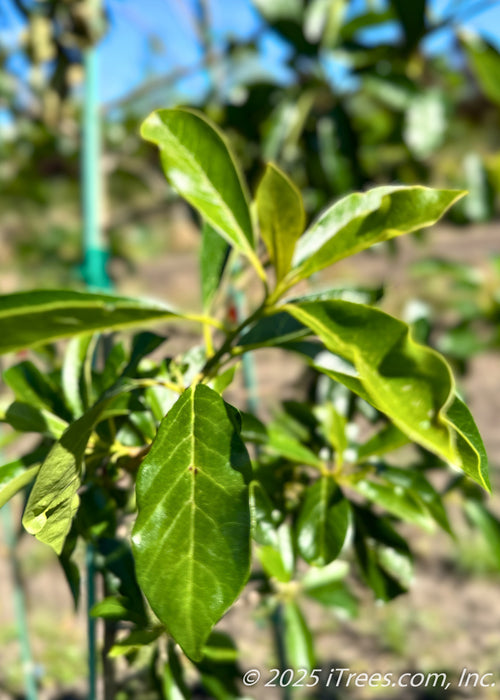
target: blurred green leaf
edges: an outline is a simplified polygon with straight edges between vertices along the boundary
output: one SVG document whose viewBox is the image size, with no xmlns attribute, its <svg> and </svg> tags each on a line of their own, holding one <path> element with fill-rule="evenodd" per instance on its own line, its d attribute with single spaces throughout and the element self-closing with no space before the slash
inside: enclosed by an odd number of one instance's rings
<svg viewBox="0 0 500 700">
<path fill-rule="evenodd" d="M 284 638 L 285 652 L 288 666 L 293 669 L 305 669 L 309 670 L 315 666 L 315 659 L 312 634 L 302 613 L 296 602 L 286 602 L 283 606 Z"/>
<path fill-rule="evenodd" d="M 70 337 L 100 330 L 114 330 L 119 328 L 142 325 L 149 322 L 164 321 L 179 315 L 161 304 L 148 301 L 140 301 L 117 296 L 60 290 L 39 290 L 35 292 L 23 292 L 0 296 L 0 320 L 3 332 L 0 342 L 0 354 L 44 343 L 46 344 L 65 337 Z"/>
<path fill-rule="evenodd" d="M 498 51 L 491 43 L 480 37 L 470 32 L 463 32 L 460 36 L 461 41 L 469 58 L 470 65 L 478 82 L 480 87 L 486 96 L 493 102 L 500 105 L 500 87 L 497 77 L 500 71 L 500 55 Z"/>
<path fill-rule="evenodd" d="M 345 542 L 350 522 L 350 509 L 348 501 L 344 498 L 340 490 L 330 476 L 322 476 L 310 486 L 306 490 L 304 499 L 297 519 L 296 530 L 297 545 L 300 553 L 307 563 L 317 566 L 325 566 L 335 559 L 339 554 Z"/>
</svg>

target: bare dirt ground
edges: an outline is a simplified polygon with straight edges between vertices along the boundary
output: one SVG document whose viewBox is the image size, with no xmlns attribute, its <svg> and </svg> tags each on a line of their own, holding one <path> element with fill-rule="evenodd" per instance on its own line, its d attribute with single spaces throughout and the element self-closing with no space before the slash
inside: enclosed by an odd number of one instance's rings
<svg viewBox="0 0 500 700">
<path fill-rule="evenodd" d="M 382 693 L 372 688 L 346 687 L 316 689 L 313 698 L 394 698 L 404 700 L 431 698 L 499 698 L 500 678 L 500 578 L 496 575 L 478 575 L 459 565 L 452 542 L 439 532 L 432 536 L 408 530 L 416 556 L 416 577 L 410 593 L 389 605 L 377 608 L 368 594 L 363 594 L 361 614 L 355 621 L 342 622 L 313 606 L 308 612 L 318 640 L 319 665 L 327 676 L 329 669 L 349 668 L 353 671 L 391 673 L 443 671 L 449 675 L 450 688 L 386 688 Z M 82 615 L 74 615 L 69 594 L 50 552 L 27 539 L 23 544 L 23 568 L 34 654 L 40 666 L 43 699 L 82 697 L 85 673 L 85 623 Z M 432 254 L 481 266 L 489 253 L 500 253 L 500 237 L 497 224 L 464 229 L 443 226 L 435 230 L 425 247 L 410 239 L 401 240 L 396 258 L 388 259 L 384 254 L 362 254 L 335 267 L 335 278 L 370 284 L 386 283 L 383 308 L 401 314 L 405 301 L 423 291 L 415 282 L 408 283 L 408 265 L 415 260 Z M 125 292 L 162 298 L 188 308 L 198 306 L 196 258 L 190 248 L 141 265 L 121 286 Z M 498 355 L 491 353 L 476 357 L 462 386 L 483 436 L 490 459 L 494 483 L 499 487 L 500 437 L 497 418 L 500 412 L 500 361 Z M 241 649 L 241 668 L 260 668 L 263 674 L 276 665 L 269 639 L 269 631 L 255 620 L 255 599 L 251 592 L 245 593 L 233 611 L 220 624 L 234 633 Z M 278 397 L 283 399 L 301 396 L 302 376 L 299 364 L 290 355 L 266 350 L 255 355 L 262 411 L 270 412 Z M 0 551 L 0 682 L 18 686 L 20 676 L 13 609 L 13 590 L 5 546 Z M 456 687 L 462 669 L 493 674 L 498 687 Z M 246 695 L 263 700 L 279 697 L 278 691 L 260 685 Z M 330 270 L 314 282 L 319 285 L 333 278 Z M 233 399 L 241 406 L 245 398 L 241 386 Z M 0 700 L 16 697 L 0 688 Z M 500 500 L 496 494 L 492 503 L 498 515 Z"/>
</svg>

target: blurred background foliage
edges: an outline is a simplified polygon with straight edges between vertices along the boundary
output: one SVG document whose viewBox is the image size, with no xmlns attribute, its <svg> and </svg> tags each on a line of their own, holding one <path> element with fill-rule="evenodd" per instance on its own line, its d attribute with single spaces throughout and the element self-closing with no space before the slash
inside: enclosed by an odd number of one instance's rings
<svg viewBox="0 0 500 700">
<path fill-rule="evenodd" d="M 181 29 L 175 23 L 155 34 L 153 13 L 144 29 L 149 53 L 156 56 L 154 72 L 145 67 L 142 83 L 103 104 L 105 225 L 114 254 L 128 261 L 149 251 L 153 256 L 165 243 L 165 215 L 171 199 L 153 152 L 140 142 L 137 124 L 155 107 L 184 103 L 204 109 L 228 133 L 255 187 L 265 161 L 275 160 L 303 190 L 309 215 L 315 215 L 330 199 L 375 183 L 398 182 L 468 188 L 470 194 L 451 214 L 458 223 L 486 221 L 494 216 L 500 187 L 500 137 L 498 131 L 500 54 L 492 41 L 471 32 L 467 21 L 497 3 L 479 0 L 434 3 L 424 0 L 359 1 L 337 0 L 252 0 L 252 31 L 243 29 L 238 14 L 246 3 L 203 0 L 181 3 L 170 2 L 190 29 L 197 50 L 188 56 L 169 57 L 169 43 Z M 39 264 L 40 283 L 72 283 L 79 254 L 79 123 L 82 95 L 82 49 L 123 29 L 123 16 L 130 3 L 110 0 L 96 14 L 93 0 L 7 0 L 0 11 L 4 31 L 0 47 L 0 171 L 3 257 Z M 102 74 L 111 80 L 116 66 L 101 63 Z M 227 14 L 224 32 L 217 26 L 217 15 Z M 126 15 L 129 26 L 138 18 Z"/>
</svg>

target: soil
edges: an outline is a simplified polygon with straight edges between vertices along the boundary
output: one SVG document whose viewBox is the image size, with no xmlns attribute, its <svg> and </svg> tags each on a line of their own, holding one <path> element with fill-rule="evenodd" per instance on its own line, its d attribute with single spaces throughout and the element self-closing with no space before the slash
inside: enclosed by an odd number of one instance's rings
<svg viewBox="0 0 500 700">
<path fill-rule="evenodd" d="M 498 574 L 476 574 L 473 565 L 460 563 L 450 539 L 443 534 L 428 535 L 409 529 L 407 533 L 416 554 L 415 579 L 410 592 L 387 606 L 377 607 L 367 592 L 361 593 L 361 614 L 357 620 L 341 621 L 312 604 L 307 613 L 317 637 L 318 667 L 323 667 L 322 686 L 330 669 L 349 668 L 352 672 L 387 673 L 446 671 L 452 684 L 446 689 L 390 687 L 384 691 L 354 686 L 315 690 L 314 698 L 394 698 L 401 700 L 432 698 L 498 698 L 497 688 L 456 687 L 462 669 L 493 674 L 500 688 L 500 579 Z M 42 700 L 85 696 L 85 621 L 82 613 L 74 614 L 70 595 L 53 556 L 47 550 L 25 536 L 22 546 L 23 573 L 34 656 L 46 666 L 41 671 Z M 446 226 L 435 229 L 424 245 L 408 237 L 398 243 L 398 256 L 392 259 L 381 253 L 362 254 L 335 267 L 335 278 L 371 284 L 387 283 L 382 308 L 401 315 L 406 301 L 426 291 L 408 278 L 408 265 L 418 259 L 433 255 L 482 266 L 489 253 L 500 253 L 500 239 L 496 224 L 462 229 Z M 118 286 L 123 292 L 162 298 L 184 307 L 198 307 L 197 259 L 191 250 L 171 251 L 168 256 L 142 264 Z M 496 422 L 500 411 L 500 365 L 497 353 L 485 353 L 474 358 L 462 386 L 489 453 L 494 485 L 499 485 L 500 437 Z M 268 680 L 268 669 L 275 667 L 268 629 L 259 622 L 255 607 L 255 594 L 249 589 L 219 625 L 236 635 L 241 653 L 241 669 L 259 668 Z M 303 389 L 302 369 L 296 359 L 279 351 L 265 350 L 255 354 L 259 398 L 262 412 L 271 413 L 277 398 L 299 398 Z M 12 582 L 6 546 L 0 552 L 0 700 L 15 697 L 1 688 L 7 678 L 19 680 L 18 650 L 15 640 Z M 269 699 L 281 697 L 277 689 L 265 688 L 261 682 L 253 691 L 248 688 L 247 697 Z M 229 399 L 242 407 L 245 397 L 240 385 Z M 176 338 L 179 348 L 193 339 L 191 332 L 182 331 Z M 320 275 L 314 283 L 320 287 L 333 279 L 330 271 Z M 490 506 L 500 515 L 499 498 L 495 495 Z M 57 654 L 71 677 L 58 668 Z"/>
</svg>

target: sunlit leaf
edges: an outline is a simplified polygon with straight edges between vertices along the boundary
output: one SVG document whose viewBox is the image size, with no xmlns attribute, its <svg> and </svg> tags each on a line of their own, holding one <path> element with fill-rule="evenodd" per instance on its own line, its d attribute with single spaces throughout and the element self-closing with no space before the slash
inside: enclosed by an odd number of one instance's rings
<svg viewBox="0 0 500 700">
<path fill-rule="evenodd" d="M 202 384 L 185 391 L 161 424 L 155 441 L 141 467 L 137 481 L 138 516 L 133 533 L 133 544 L 139 582 L 154 611 L 186 653 L 195 660 L 201 658 L 203 646 L 213 626 L 237 597 L 248 576 L 250 559 L 250 519 L 247 482 L 250 476 L 249 457 L 241 440 L 233 409 L 214 391 Z"/>
<path fill-rule="evenodd" d="M 343 301 L 291 304 L 285 307 L 288 312 L 315 332 L 329 350 L 347 361 L 354 368 L 355 374 L 335 372 L 335 377 L 387 415 L 397 427 L 414 441 L 460 468 L 483 487 L 489 489 L 487 466 L 477 431 L 471 417 L 454 398 L 454 385 L 451 371 L 444 359 L 437 352 L 416 343 L 410 338 L 408 325 L 375 308 Z"/>
<path fill-rule="evenodd" d="M 149 301 L 140 301 L 117 296 L 62 290 L 41 290 L 34 292 L 23 292 L 0 296 L 0 323 L 2 330 L 0 341 L 0 354 L 43 343 L 49 343 L 64 337 L 70 337 L 101 330 L 115 330 L 120 328 L 143 325 L 149 322 L 163 321 L 178 315 L 161 304 Z"/>
<path fill-rule="evenodd" d="M 271 261 L 275 267 L 277 283 L 283 278 L 290 268 L 296 242 L 303 232 L 305 225 L 305 213 L 300 193 L 295 186 L 276 165 L 269 163 L 257 190 L 256 203 L 260 232 L 269 253 Z"/>
<path fill-rule="evenodd" d="M 299 240 L 296 247 L 293 262 L 293 268 L 288 277 L 295 280 L 302 279 L 344 258 L 355 254 L 377 243 L 430 226 L 440 219 L 449 207 L 466 193 L 456 190 L 436 190 L 419 186 L 383 186 L 361 193 L 354 193 L 342 199 L 324 212 L 319 217 Z"/>
</svg>

